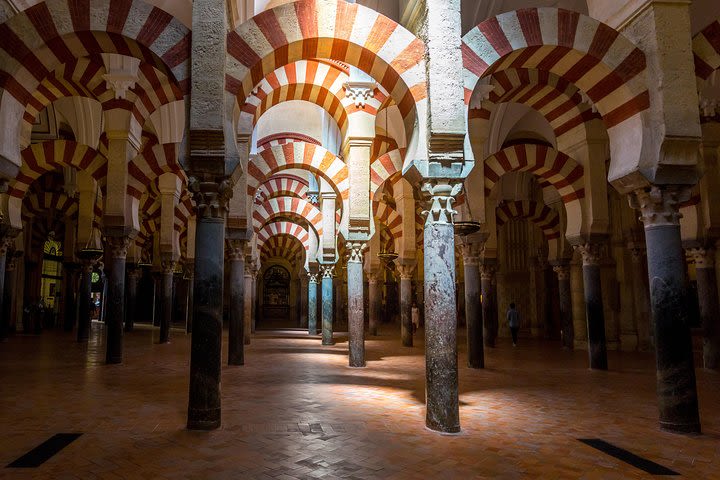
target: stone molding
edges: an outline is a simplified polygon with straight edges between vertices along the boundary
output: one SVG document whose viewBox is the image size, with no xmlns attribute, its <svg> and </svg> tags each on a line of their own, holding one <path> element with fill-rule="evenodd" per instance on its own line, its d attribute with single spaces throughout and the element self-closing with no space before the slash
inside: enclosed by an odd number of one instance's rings
<svg viewBox="0 0 720 480">
<path fill-rule="evenodd" d="M 691 187 L 684 185 L 676 185 L 660 186 L 654 185 L 650 187 L 636 190 L 629 195 L 630 206 L 635 209 L 639 210 L 641 214 L 640 219 L 646 228 L 665 226 L 679 226 L 682 215 L 679 211 L 680 204 L 689 199 L 691 194 Z"/>
<path fill-rule="evenodd" d="M 350 81 L 343 84 L 347 97 L 354 101 L 356 108 L 365 108 L 367 102 L 370 98 L 374 98 L 377 87 L 377 83 L 373 82 L 354 82 Z"/>
<path fill-rule="evenodd" d="M 429 209 L 422 212 L 426 217 L 426 225 L 431 224 L 447 224 L 452 225 L 454 220 L 454 216 L 457 212 L 452 207 L 456 196 L 460 193 L 463 184 L 461 179 L 454 180 L 431 180 L 427 181 L 422 185 L 421 191 L 425 194 Z"/>
<path fill-rule="evenodd" d="M 201 181 L 195 177 L 190 177 L 188 185 L 188 189 L 193 193 L 193 197 L 196 203 L 198 218 L 225 218 L 228 208 L 229 201 L 233 193 L 232 186 L 227 177 L 216 182 Z"/>
</svg>

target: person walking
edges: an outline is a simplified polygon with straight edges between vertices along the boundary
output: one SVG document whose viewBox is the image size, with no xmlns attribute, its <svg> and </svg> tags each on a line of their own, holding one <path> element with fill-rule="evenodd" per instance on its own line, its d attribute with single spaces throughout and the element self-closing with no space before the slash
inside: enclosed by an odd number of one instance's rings
<svg viewBox="0 0 720 480">
<path fill-rule="evenodd" d="M 515 303 L 511 303 L 506 315 L 506 319 L 512 335 L 513 346 L 516 346 L 518 338 L 518 333 L 520 325 L 520 317 L 519 313 L 516 309 Z"/>
</svg>

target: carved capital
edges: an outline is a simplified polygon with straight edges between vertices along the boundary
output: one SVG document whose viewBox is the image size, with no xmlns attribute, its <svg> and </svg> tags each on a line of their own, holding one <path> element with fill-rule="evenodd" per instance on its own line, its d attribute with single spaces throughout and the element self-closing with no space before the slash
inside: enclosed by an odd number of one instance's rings
<svg viewBox="0 0 720 480">
<path fill-rule="evenodd" d="M 141 269 L 135 266 L 129 266 L 127 269 L 127 274 L 128 278 L 137 279 L 141 278 L 142 271 Z"/>
<path fill-rule="evenodd" d="M 457 213 L 452 207 L 456 197 L 460 192 L 462 188 L 462 181 L 458 179 L 449 181 L 433 180 L 426 181 L 422 186 L 421 190 L 425 194 L 428 207 L 423 213 L 426 217 L 426 224 L 453 224 L 454 215 Z"/>
<path fill-rule="evenodd" d="M 315 192 L 311 193 L 307 193 L 307 201 L 313 205 L 318 206 L 320 202 L 320 197 L 319 193 Z"/>
<path fill-rule="evenodd" d="M 104 238 L 105 248 L 109 249 L 111 258 L 124 259 L 127 257 L 127 252 L 129 247 L 133 240 L 130 236 L 106 236 Z"/>
<path fill-rule="evenodd" d="M 599 265 L 600 261 L 601 251 L 601 245 L 597 243 L 584 243 L 586 244 L 576 245 L 573 247 L 580 253 L 583 262 L 583 266 L 595 266 Z"/>
<path fill-rule="evenodd" d="M 368 281 L 369 284 L 373 285 L 378 283 L 380 275 L 376 272 L 370 272 L 366 274 Z"/>
<path fill-rule="evenodd" d="M 691 248 L 687 250 L 688 256 L 693 260 L 697 269 L 704 269 L 714 268 L 715 262 L 715 250 L 711 248 Z"/>
<path fill-rule="evenodd" d="M 321 274 L 323 279 L 331 279 L 334 277 L 335 269 L 335 264 L 323 264 L 319 266 Z"/>
<path fill-rule="evenodd" d="M 402 280 L 412 280 L 413 276 L 414 276 L 415 266 L 414 264 L 399 264 L 397 266 L 398 274 Z"/>
<path fill-rule="evenodd" d="M 183 275 L 185 279 L 191 279 L 194 277 L 194 273 L 195 269 L 194 261 L 190 261 L 183 264 Z"/>
<path fill-rule="evenodd" d="M 469 266 L 478 266 L 480 262 L 480 250 L 481 252 L 480 244 L 467 243 L 463 243 L 460 247 L 462 254 L 463 261 L 464 265 Z"/>
<path fill-rule="evenodd" d="M 374 97 L 377 86 L 376 82 L 346 82 L 343 86 L 345 90 L 346 97 L 354 101 L 356 108 L 365 108 L 366 104 L 369 99 Z"/>
<path fill-rule="evenodd" d="M 195 177 L 190 177 L 188 187 L 192 194 L 197 206 L 198 218 L 224 218 L 226 215 L 229 201 L 233 194 L 232 187 L 229 179 L 225 178 L 215 182 L 201 181 Z"/>
<path fill-rule="evenodd" d="M 553 271 L 557 274 L 558 281 L 566 281 L 570 280 L 570 265 L 557 265 L 553 267 Z"/>
<path fill-rule="evenodd" d="M 639 264 L 644 261 L 644 257 L 646 253 L 646 247 L 633 244 L 628 246 L 631 254 L 632 262 L 635 264 Z"/>
<path fill-rule="evenodd" d="M 480 272 L 481 280 L 492 281 L 495 276 L 496 269 L 495 265 L 487 264 L 480 264 Z"/>
<path fill-rule="evenodd" d="M 691 192 L 691 187 L 674 185 L 662 186 L 653 185 L 652 187 L 637 190 L 631 193 L 629 197 L 630 206 L 640 211 L 641 214 L 640 219 L 646 228 L 661 226 L 679 226 L 682 216 L 679 211 L 680 204 L 690 198 Z"/>
<path fill-rule="evenodd" d="M 228 239 L 226 242 L 226 253 L 229 261 L 235 261 L 244 259 L 246 242 L 245 240 L 232 239 Z"/>
<path fill-rule="evenodd" d="M 161 263 L 162 273 L 165 275 L 173 274 L 175 271 L 177 265 L 177 261 L 176 260 L 168 259 L 163 259 Z"/>
<path fill-rule="evenodd" d="M 361 242 L 346 242 L 347 260 L 348 263 L 363 263 L 363 252 L 365 244 Z"/>
<path fill-rule="evenodd" d="M 309 283 L 312 284 L 318 284 L 320 279 L 320 274 L 317 272 L 310 272 L 308 275 Z"/>
</svg>

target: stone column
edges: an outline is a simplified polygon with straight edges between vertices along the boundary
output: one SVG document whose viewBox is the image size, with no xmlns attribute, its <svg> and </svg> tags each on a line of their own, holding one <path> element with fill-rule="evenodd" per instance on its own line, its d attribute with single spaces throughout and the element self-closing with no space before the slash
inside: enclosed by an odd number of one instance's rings
<svg viewBox="0 0 720 480">
<path fill-rule="evenodd" d="M 9 251 L 7 255 L 5 272 L 4 297 L 2 314 L 2 320 L 8 332 L 12 332 L 16 331 L 16 316 L 14 316 L 16 300 L 17 268 L 18 258 L 13 251 Z"/>
<path fill-rule="evenodd" d="M 322 296 L 322 345 L 334 345 L 333 334 L 333 279 L 335 264 L 322 264 L 320 268 L 322 276 L 321 290 Z"/>
<path fill-rule="evenodd" d="M 312 336 L 317 335 L 318 309 L 318 294 L 319 274 L 316 272 L 310 272 L 308 275 L 309 280 L 308 289 L 308 334 Z"/>
<path fill-rule="evenodd" d="M 483 323 L 482 311 L 480 295 L 481 285 L 478 251 L 474 245 L 470 244 L 462 245 L 464 272 L 464 288 L 466 315 L 468 367 L 476 369 L 484 368 Z"/>
<path fill-rule="evenodd" d="M 244 259 L 245 241 L 233 239 L 227 241 L 227 249 L 229 264 L 229 280 L 230 284 L 229 307 L 228 363 L 228 365 L 244 365 L 244 348 L 245 338 L 244 331 L 245 327 L 244 314 L 244 296 L 245 270 Z"/>
<path fill-rule="evenodd" d="M 462 185 L 462 182 L 436 180 L 426 182 L 421 189 L 428 194 L 429 198 L 424 229 L 425 320 L 426 396 L 426 426 L 433 430 L 448 433 L 460 432 L 457 351 L 457 315 L 455 301 L 455 275 L 453 211 L 452 204 Z"/>
<path fill-rule="evenodd" d="M 572 313 L 571 282 L 570 284 L 570 266 L 564 262 L 553 267 L 554 272 L 557 274 L 559 290 L 560 324 L 562 331 L 562 345 L 565 350 L 574 350 L 574 333 Z"/>
<path fill-rule="evenodd" d="M 0 339 L 3 339 L 7 337 L 9 329 L 9 319 L 4 316 L 5 311 L 4 306 L 5 298 L 5 274 L 8 252 L 13 243 L 14 239 L 6 238 L 0 238 Z M 10 301 L 9 297 L 6 301 Z"/>
<path fill-rule="evenodd" d="M 647 351 L 652 349 L 652 328 L 648 314 L 649 298 L 648 288 L 646 283 L 647 277 L 645 274 L 646 262 L 644 245 L 641 247 L 633 245 L 630 247 L 633 267 L 632 278 L 633 288 L 634 308 L 633 315 L 637 322 L 638 346 L 640 351 Z"/>
<path fill-rule="evenodd" d="M 653 186 L 646 189 L 637 190 L 630 195 L 631 206 L 639 210 L 645 231 L 650 287 L 651 308 L 655 326 L 658 401 L 660 414 L 660 425 L 662 429 L 680 433 L 700 432 L 700 426 L 691 337 L 685 306 L 685 260 L 681 242 L 679 204 L 689 197 L 690 189 L 686 187 L 664 186 Z"/>
<path fill-rule="evenodd" d="M 64 332 L 70 332 L 74 329 L 77 318 L 77 281 L 76 274 L 78 270 L 78 264 L 69 262 L 63 262 L 65 280 L 64 285 L 65 308 L 64 319 Z"/>
<path fill-rule="evenodd" d="M 308 283 L 309 281 L 307 273 L 301 273 L 300 278 L 300 290 L 299 294 L 300 298 L 300 327 L 308 327 L 308 290 L 309 292 Z"/>
<path fill-rule="evenodd" d="M 162 264 L 161 296 L 160 303 L 161 307 L 159 344 L 164 344 L 169 343 L 170 333 L 170 329 L 172 321 L 173 305 L 173 280 L 175 268 L 178 263 L 169 257 L 168 259 L 163 259 Z"/>
<path fill-rule="evenodd" d="M 252 294 L 251 303 L 251 315 L 252 315 L 250 324 L 251 328 L 250 330 L 252 334 L 256 333 L 256 329 L 258 312 L 257 285 L 257 281 L 259 273 L 259 269 L 254 261 L 251 265 L 252 280 L 251 281 L 251 290 Z"/>
<path fill-rule="evenodd" d="M 81 279 L 79 291 L 79 305 L 78 320 L 77 341 L 82 342 L 87 341 L 89 337 L 91 321 L 90 317 L 91 313 L 91 301 L 92 275 L 96 261 L 95 260 L 83 259 L 82 264 Z"/>
<path fill-rule="evenodd" d="M 225 221 L 228 199 L 232 191 L 228 182 L 205 181 L 201 182 L 191 178 L 190 184 L 197 206 L 197 218 L 194 287 L 193 330 L 191 351 L 188 417 L 188 429 L 211 430 L 219 427 L 221 422 L 221 398 L 220 394 L 223 294 Z"/>
<path fill-rule="evenodd" d="M 582 256 L 583 264 L 583 279 L 588 337 L 588 346 L 590 369 L 607 370 L 607 354 L 601 280 L 600 263 L 600 243 L 586 243 L 575 247 Z"/>
<path fill-rule="evenodd" d="M 251 341 L 253 304 L 253 298 L 252 294 L 253 288 L 253 278 L 252 265 L 249 256 L 246 256 L 244 266 L 244 291 L 248 293 L 243 299 L 243 318 L 244 326 L 243 331 L 244 345 L 250 345 Z"/>
<path fill-rule="evenodd" d="M 187 290 L 187 316 L 186 333 L 192 333 L 193 317 L 194 289 L 194 259 L 189 259 L 191 260 L 183 265 L 184 275 L 188 283 Z"/>
<path fill-rule="evenodd" d="M 703 364 L 705 369 L 720 369 L 720 306 L 718 298 L 718 291 L 715 268 L 715 250 L 711 248 L 693 248 L 688 251 L 695 263 L 700 315 L 703 335 Z"/>
<path fill-rule="evenodd" d="M 349 345 L 349 366 L 358 368 L 365 367 L 365 355 L 364 308 L 363 271 L 363 249 L 365 245 L 360 242 L 347 242 L 348 260 L 347 260 L 348 319 Z"/>
<path fill-rule="evenodd" d="M 369 299 L 369 334 L 372 336 L 378 336 L 378 326 L 380 322 L 382 295 L 380 274 L 371 271 L 368 275 L 369 293 L 368 291 Z"/>
<path fill-rule="evenodd" d="M 412 301 L 412 280 L 415 268 L 415 264 L 398 264 L 397 267 L 400 279 L 400 307 L 401 329 L 401 336 L 402 346 L 407 347 L 413 347 Z"/>
<path fill-rule="evenodd" d="M 106 248 L 109 248 L 109 260 L 107 282 L 107 294 L 103 301 L 107 304 L 106 317 L 106 364 L 118 364 L 122 362 L 123 356 L 123 325 L 125 318 L 125 267 L 128 248 L 132 240 L 131 236 L 126 235 L 116 236 L 107 235 L 105 241 Z"/>
<path fill-rule="evenodd" d="M 494 297 L 493 282 L 496 270 L 495 265 L 488 263 L 482 263 L 480 267 L 481 288 L 482 302 L 483 336 L 485 346 L 491 348 L 495 347 L 498 330 L 498 322 L 493 301 Z"/>
<path fill-rule="evenodd" d="M 126 298 L 125 321 L 125 332 L 131 332 L 134 328 L 134 323 L 137 313 L 137 291 L 138 283 L 142 270 L 134 266 L 127 268 L 127 289 Z"/>
</svg>

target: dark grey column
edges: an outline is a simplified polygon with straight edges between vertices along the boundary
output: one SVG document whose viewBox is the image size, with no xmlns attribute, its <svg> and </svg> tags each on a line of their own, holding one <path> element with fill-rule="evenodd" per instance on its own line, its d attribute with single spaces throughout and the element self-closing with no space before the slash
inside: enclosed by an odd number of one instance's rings
<svg viewBox="0 0 720 480">
<path fill-rule="evenodd" d="M 457 314 L 455 300 L 455 275 L 453 210 L 452 205 L 455 195 L 459 192 L 461 184 L 449 184 L 442 181 L 432 181 L 424 184 L 422 189 L 430 195 L 424 230 L 425 351 L 426 369 L 426 426 L 432 430 L 448 433 L 460 432 L 457 349 Z"/>
<path fill-rule="evenodd" d="M 194 259 L 190 259 L 190 261 L 184 264 L 183 268 L 184 272 L 184 276 L 188 283 L 187 292 L 187 314 L 186 333 L 192 333 L 193 312 L 194 296 Z"/>
<path fill-rule="evenodd" d="M 347 250 L 349 253 L 347 261 L 348 319 L 349 345 L 349 366 L 357 368 L 365 367 L 365 355 L 364 308 L 363 271 L 363 250 L 364 244 L 355 242 L 347 242 Z"/>
<path fill-rule="evenodd" d="M 138 283 L 142 270 L 134 266 L 127 268 L 127 288 L 126 297 L 125 320 L 125 332 L 129 332 L 133 331 L 137 312 L 137 291 Z"/>
<path fill-rule="evenodd" d="M 571 284 L 570 279 L 570 268 L 568 260 L 553 267 L 554 272 L 557 274 L 559 290 L 560 324 L 562 331 L 562 343 L 563 349 L 570 350 L 574 350 L 574 333 L 572 309 Z"/>
<path fill-rule="evenodd" d="M 672 432 L 685 433 L 701 432 L 700 425 L 691 338 L 685 303 L 685 260 L 681 242 L 679 204 L 690 197 L 690 187 L 663 186 L 653 186 L 632 192 L 630 199 L 631 206 L 640 210 L 645 229 L 650 287 L 651 308 L 655 326 L 657 374 L 657 388 L 661 428 Z"/>
<path fill-rule="evenodd" d="M 5 317 L 4 301 L 10 301 L 10 299 L 5 300 L 5 272 L 9 248 L 12 246 L 14 239 L 6 238 L 0 238 L 0 340 L 4 339 L 8 336 L 9 328 L 9 318 Z"/>
<path fill-rule="evenodd" d="M 482 306 L 483 334 L 484 343 L 485 347 L 495 348 L 498 329 L 496 312 L 494 306 L 494 295 L 493 282 L 496 269 L 494 264 L 490 263 L 482 263 L 480 267 Z"/>
<path fill-rule="evenodd" d="M 400 279 L 400 308 L 401 330 L 401 342 L 404 347 L 413 347 L 412 302 L 412 280 L 415 268 L 415 264 L 398 264 L 397 267 Z"/>
<path fill-rule="evenodd" d="M 258 276 L 259 272 L 259 268 L 255 264 L 255 262 L 252 262 L 251 267 L 252 276 L 251 283 L 251 325 L 251 332 L 252 334 L 256 333 L 257 318 L 258 314 L 257 283 Z"/>
<path fill-rule="evenodd" d="M 221 399 L 220 390 L 223 300 L 225 219 L 227 211 L 227 204 L 231 190 L 227 182 L 191 182 L 198 208 L 197 220 L 194 285 L 193 328 L 191 352 L 188 418 L 188 429 L 209 430 L 219 428 L 221 421 Z"/>
<path fill-rule="evenodd" d="M 169 343 L 170 335 L 170 328 L 172 323 L 173 305 L 173 287 L 174 273 L 177 261 L 171 258 L 167 258 L 162 260 L 162 271 L 160 309 L 161 309 L 160 318 L 160 328 L 159 343 L 164 344 Z"/>
<path fill-rule="evenodd" d="M 608 370 L 603 302 L 602 295 L 600 264 L 600 244 L 594 243 L 587 243 L 575 247 L 581 254 L 583 261 L 583 280 L 586 309 L 586 316 L 588 335 L 588 349 L 590 369 Z"/>
<path fill-rule="evenodd" d="M 308 281 L 309 283 L 308 275 L 302 270 L 300 276 L 300 318 L 299 316 L 300 327 L 308 327 Z"/>
<path fill-rule="evenodd" d="M 695 248 L 689 251 L 690 255 L 695 261 L 699 306 L 703 338 L 703 364 L 705 369 L 720 369 L 720 303 L 718 299 L 718 289 L 715 268 L 715 249 Z"/>
<path fill-rule="evenodd" d="M 368 274 L 369 293 L 368 291 L 369 299 L 369 334 L 372 336 L 377 336 L 382 306 L 381 304 L 382 300 L 382 293 L 381 289 L 382 285 L 380 278 L 381 274 L 372 272 Z"/>
<path fill-rule="evenodd" d="M 480 369 L 484 367 L 483 322 L 480 294 L 480 276 L 478 252 L 476 247 L 471 244 L 463 245 L 464 285 L 467 337 L 467 360 L 469 368 Z"/>
<path fill-rule="evenodd" d="M 640 245 L 632 243 L 627 247 L 631 250 L 633 268 L 632 277 L 634 304 L 633 314 L 637 324 L 638 344 L 639 351 L 648 351 L 652 349 L 652 328 L 649 316 L 649 292 L 647 282 L 648 277 L 646 272 L 647 264 L 645 253 L 645 244 Z"/>
<path fill-rule="evenodd" d="M 249 256 L 246 256 L 244 266 L 244 291 L 249 294 L 244 295 L 243 305 L 244 319 L 244 329 L 243 327 L 244 345 L 251 345 L 251 338 L 253 314 L 253 299 L 252 295 L 253 283 L 253 278 L 252 267 Z"/>
<path fill-rule="evenodd" d="M 229 307 L 228 365 L 244 365 L 244 347 L 245 339 L 244 331 L 245 327 L 244 316 L 244 288 L 245 280 L 244 276 L 245 272 L 244 258 L 245 252 L 245 241 L 233 239 L 227 241 L 227 248 L 229 264 L 229 280 L 230 284 Z"/>
<path fill-rule="evenodd" d="M 8 332 L 13 332 L 17 329 L 15 324 L 16 318 L 15 314 L 17 268 L 18 258 L 15 251 L 9 250 L 7 256 L 5 270 L 4 297 L 3 309 L 1 315 Z"/>
<path fill-rule="evenodd" d="M 317 335 L 318 315 L 318 279 L 319 274 L 316 272 L 309 272 L 308 297 L 308 331 L 309 335 Z"/>
<path fill-rule="evenodd" d="M 78 294 L 77 278 L 78 264 L 69 262 L 63 262 L 65 280 L 64 285 L 65 311 L 64 309 L 64 332 L 70 332 L 74 329 L 77 318 L 77 306 Z"/>
<path fill-rule="evenodd" d="M 90 317 L 91 311 L 91 301 L 92 275 L 96 260 L 88 259 L 82 259 L 82 269 L 78 303 L 79 303 L 77 341 L 80 342 L 87 341 L 89 337 L 91 321 Z"/>
<path fill-rule="evenodd" d="M 321 291 L 322 295 L 322 345 L 334 345 L 333 334 L 333 279 L 335 264 L 325 264 L 320 266 L 322 277 Z"/>
<path fill-rule="evenodd" d="M 123 325 L 125 318 L 125 269 L 127 250 L 133 239 L 128 235 L 112 236 L 106 232 L 105 245 L 109 252 L 109 260 L 107 280 L 107 294 L 103 300 L 107 306 L 105 323 L 106 327 L 106 364 L 120 364 L 123 359 Z"/>
</svg>

